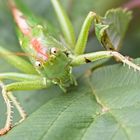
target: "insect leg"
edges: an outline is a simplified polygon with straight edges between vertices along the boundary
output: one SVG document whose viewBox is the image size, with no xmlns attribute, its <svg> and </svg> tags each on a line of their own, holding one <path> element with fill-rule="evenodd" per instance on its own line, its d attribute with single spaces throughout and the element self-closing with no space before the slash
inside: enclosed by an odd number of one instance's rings
<svg viewBox="0 0 140 140">
<path fill-rule="evenodd" d="M 134 68 L 132 69 L 140 71 L 140 67 L 127 59 L 127 58 L 122 55 L 118 52 L 114 51 L 100 51 L 98 52 L 90 53 L 77 56 L 73 57 L 72 60 L 71 65 L 73 66 L 77 66 L 83 64 L 85 64 L 91 62 L 96 61 L 101 59 L 114 57 L 121 61 L 122 63 L 128 65 L 128 66 Z"/>
<path fill-rule="evenodd" d="M 36 80 L 32 81 L 34 80 L 31 81 L 31 78 L 29 81 L 25 81 L 17 82 L 6 85 L 4 85 L 1 81 L 0 85 L 2 89 L 2 94 L 4 99 L 7 106 L 7 117 L 6 122 L 4 128 L 3 127 L 0 131 L 0 135 L 4 135 L 6 133 L 11 129 L 12 125 L 12 104 L 15 105 L 15 106 L 19 113 L 21 117 L 21 120 L 14 125 L 16 125 L 20 123 L 26 118 L 26 114 L 22 107 L 21 107 L 19 103 L 13 95 L 11 91 L 22 90 L 32 90 L 46 88 L 52 85 L 52 83 L 44 78 Z M 20 77 L 19 80 L 21 80 Z"/>
<path fill-rule="evenodd" d="M 29 81 L 16 82 L 5 86 L 5 90 L 8 91 L 24 90 L 33 90 L 47 88 L 50 86 L 51 86 L 51 82 L 50 81 L 46 81 L 46 79 L 39 79 L 41 80 Z M 16 126 L 19 122 L 20 124 L 26 117 L 26 115 L 24 111 L 16 99 L 12 94 L 11 92 L 7 94 L 7 95 L 12 102 L 15 106 L 19 112 L 20 116 L 21 116 L 21 120 L 15 124 Z"/>
<path fill-rule="evenodd" d="M 19 112 L 20 116 L 21 116 L 21 120 L 17 123 L 14 125 L 18 125 L 17 124 L 22 122 L 26 117 L 27 116 L 24 110 L 20 105 L 19 103 L 13 95 L 12 92 L 9 92 L 5 90 L 5 87 L 3 83 L 1 81 L 2 93 L 3 97 L 5 102 L 7 106 L 7 117 L 6 122 L 4 128 L 3 127 L 0 131 L 0 136 L 3 135 L 9 131 L 12 127 L 13 116 L 12 115 L 13 111 L 12 110 L 13 107 L 12 104 L 15 105 L 15 106 Z"/>
<path fill-rule="evenodd" d="M 13 92 L 7 92 L 7 95 L 11 101 L 18 111 L 21 117 L 21 118 L 18 122 L 14 124 L 14 126 L 20 123 L 26 119 L 27 115 L 26 113 L 20 104 L 17 100 L 16 97 L 11 93 Z"/>
<path fill-rule="evenodd" d="M 30 63 L 23 59 L 17 56 L 16 56 L 11 52 L 6 49 L 4 49 L 4 48 L 0 46 L 0 56 L 4 59 L 9 63 L 19 70 L 25 73 L 32 74 L 36 74 L 37 73 L 34 68 Z"/>
<path fill-rule="evenodd" d="M 71 22 L 66 12 L 62 6 L 59 2 L 59 0 L 51 0 L 53 6 L 58 18 L 59 24 L 60 22 L 61 29 L 67 42 L 70 46 L 73 50 L 74 49 L 75 43 L 75 35 L 73 27 Z"/>
<path fill-rule="evenodd" d="M 4 87 L 6 86 L 1 82 L 0 81 L 0 86 L 2 89 L 2 95 L 6 104 L 7 108 L 7 116 L 5 126 L 1 129 L 0 130 L 0 136 L 5 134 L 6 133 L 11 129 L 12 125 L 12 104 L 10 100 L 7 95 L 7 92 L 6 92 Z"/>
<path fill-rule="evenodd" d="M 10 91 L 25 90 L 36 90 L 50 87 L 52 84 L 52 82 L 48 80 L 45 79 L 47 78 L 43 78 L 41 79 L 30 81 L 24 81 L 12 83 L 5 86 L 6 91 Z"/>
<path fill-rule="evenodd" d="M 84 53 L 86 46 L 89 32 L 91 25 L 94 20 L 94 19 L 99 18 L 95 15 L 97 14 L 93 12 L 89 12 L 89 13 L 84 22 L 81 29 L 78 39 L 76 43 L 75 50 L 74 51 L 76 55 L 79 55 Z"/>
<path fill-rule="evenodd" d="M 8 72 L 6 73 L 0 73 L 0 79 L 3 80 L 10 79 L 8 80 L 22 81 L 30 81 L 42 79 L 43 78 L 37 75 L 27 74 L 18 73 L 14 72 Z"/>
</svg>

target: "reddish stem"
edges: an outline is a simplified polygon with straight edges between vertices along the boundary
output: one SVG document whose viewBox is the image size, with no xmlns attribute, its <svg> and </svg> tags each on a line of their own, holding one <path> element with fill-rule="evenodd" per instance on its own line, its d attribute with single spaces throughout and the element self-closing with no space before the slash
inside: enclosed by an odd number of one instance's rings
<svg viewBox="0 0 140 140">
<path fill-rule="evenodd" d="M 129 10 L 132 9 L 140 7 L 140 0 L 130 0 L 130 1 L 126 3 L 123 7 L 129 9 Z"/>
</svg>

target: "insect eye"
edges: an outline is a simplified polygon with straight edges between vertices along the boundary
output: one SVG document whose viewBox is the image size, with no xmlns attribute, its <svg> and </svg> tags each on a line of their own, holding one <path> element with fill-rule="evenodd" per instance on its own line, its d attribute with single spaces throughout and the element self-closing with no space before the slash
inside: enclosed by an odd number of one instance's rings
<svg viewBox="0 0 140 140">
<path fill-rule="evenodd" d="M 55 48 L 51 48 L 50 50 L 51 54 L 56 54 L 57 53 L 57 49 Z"/>
<path fill-rule="evenodd" d="M 36 61 L 35 64 L 36 67 L 41 67 L 42 65 L 40 61 Z"/>
</svg>

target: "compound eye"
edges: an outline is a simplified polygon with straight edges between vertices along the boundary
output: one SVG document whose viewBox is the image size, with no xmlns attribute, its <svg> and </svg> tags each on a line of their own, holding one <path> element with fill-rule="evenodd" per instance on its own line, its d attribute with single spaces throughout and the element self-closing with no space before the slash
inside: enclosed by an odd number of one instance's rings
<svg viewBox="0 0 140 140">
<path fill-rule="evenodd" d="M 50 51 L 51 53 L 52 54 L 56 54 L 57 53 L 57 49 L 53 47 L 53 49 L 52 47 Z"/>
<path fill-rule="evenodd" d="M 41 67 L 42 65 L 43 64 L 39 61 L 36 61 L 35 64 L 36 67 Z"/>
</svg>

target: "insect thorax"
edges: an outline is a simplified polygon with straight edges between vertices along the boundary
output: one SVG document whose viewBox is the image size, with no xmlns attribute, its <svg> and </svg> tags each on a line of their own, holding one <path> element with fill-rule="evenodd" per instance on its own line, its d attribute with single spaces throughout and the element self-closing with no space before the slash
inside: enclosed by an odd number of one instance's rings
<svg viewBox="0 0 140 140">
<path fill-rule="evenodd" d="M 44 71 L 43 72 L 46 77 L 51 80 L 54 84 L 58 84 L 60 87 L 64 89 L 68 87 L 72 84 L 74 84 L 74 80 L 72 76 L 72 67 L 70 65 L 70 60 L 71 62 L 70 58 L 67 57 L 65 53 L 60 51 L 61 52 L 59 52 L 54 56 L 52 55 L 50 59 L 49 57 L 49 61 L 46 62 L 43 67 L 44 69 Z"/>
</svg>

